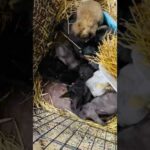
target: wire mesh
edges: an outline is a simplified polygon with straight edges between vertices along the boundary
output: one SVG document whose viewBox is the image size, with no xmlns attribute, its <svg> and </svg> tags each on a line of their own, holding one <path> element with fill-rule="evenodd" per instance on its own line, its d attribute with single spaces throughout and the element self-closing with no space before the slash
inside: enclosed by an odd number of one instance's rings
<svg viewBox="0 0 150 150">
<path fill-rule="evenodd" d="M 72 118 L 59 115 L 59 114 L 49 112 L 38 108 L 34 108 L 33 113 L 33 148 L 37 150 L 39 149 L 42 150 L 116 150 L 117 148 L 117 138 L 116 134 L 110 133 L 112 132 L 107 131 L 97 128 L 90 127 L 90 126 L 83 122 L 81 122 Z M 38 144 L 38 149 L 37 147 Z"/>
</svg>

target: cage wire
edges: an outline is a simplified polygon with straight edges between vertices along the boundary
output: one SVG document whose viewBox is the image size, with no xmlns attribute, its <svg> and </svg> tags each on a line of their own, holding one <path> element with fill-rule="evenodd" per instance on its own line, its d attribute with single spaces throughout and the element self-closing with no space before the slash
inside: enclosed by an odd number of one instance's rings
<svg viewBox="0 0 150 150">
<path fill-rule="evenodd" d="M 54 31 L 55 26 L 60 23 L 61 19 L 67 19 L 69 15 L 76 12 L 76 8 L 77 8 L 81 0 L 34 0 L 33 25 L 33 41 L 34 55 L 33 59 L 34 67 L 33 65 L 34 79 L 34 98 L 33 121 L 33 149 L 36 150 L 71 150 L 116 150 L 117 148 L 117 136 L 116 138 L 117 130 L 117 121 L 116 117 L 111 120 L 108 125 L 104 127 L 91 121 L 83 120 L 79 118 L 70 112 L 66 112 L 58 109 L 51 105 L 43 101 L 42 94 L 42 79 L 39 74 L 37 70 L 40 62 L 50 49 L 52 50 L 55 43 L 55 37 L 56 33 Z M 106 10 L 116 20 L 116 0 L 96 0 L 100 2 L 104 10 Z"/>
<path fill-rule="evenodd" d="M 62 115 L 60 115 L 56 113 L 50 112 L 40 108 L 34 108 L 33 113 L 33 149 L 36 150 L 88 150 L 116 150 L 117 148 L 117 135 L 106 130 L 101 129 L 89 126 L 84 122 L 79 121 L 78 119 L 74 119 L 71 117 L 66 117 Z"/>
</svg>

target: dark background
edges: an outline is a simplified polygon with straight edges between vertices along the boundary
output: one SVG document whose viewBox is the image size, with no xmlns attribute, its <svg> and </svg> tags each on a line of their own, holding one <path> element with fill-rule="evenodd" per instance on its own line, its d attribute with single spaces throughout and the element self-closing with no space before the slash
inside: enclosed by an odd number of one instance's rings
<svg viewBox="0 0 150 150">
<path fill-rule="evenodd" d="M 32 150 L 32 100 L 33 92 L 32 94 L 33 89 L 32 68 L 32 55 L 33 51 L 32 34 L 32 22 L 33 0 L 0 0 L 0 119 L 7 118 L 14 118 L 18 126 L 26 150 Z M 11 123 L 8 129 L 4 129 L 7 131 L 11 128 Z M 0 125 L 0 130 L 4 131 L 3 130 Z M 5 126 L 5 124 L 1 126 Z"/>
<path fill-rule="evenodd" d="M 148 142 L 150 138 L 150 115 L 146 116 L 144 119 L 139 122 L 138 123 L 123 127 L 119 127 L 119 122 L 123 119 L 119 116 L 119 112 L 118 114 L 118 149 L 121 150 L 140 150 L 144 149 L 145 150 L 149 150 L 149 142 Z M 132 18 L 128 7 L 133 6 L 132 0 L 118 0 L 118 28 L 122 33 L 126 32 L 126 28 L 123 26 L 122 25 L 123 21 L 121 20 L 124 19 L 127 21 L 131 21 Z M 132 64 L 131 54 L 131 50 L 121 47 L 119 43 L 120 41 L 122 42 L 119 37 L 121 36 L 118 33 L 118 72 L 119 72 L 121 68 L 125 67 L 128 64 Z M 121 84 L 123 83 L 118 82 L 118 103 L 120 99 L 120 95 L 119 91 L 126 85 Z M 118 108 L 119 111 L 123 110 L 124 106 L 125 105 L 119 105 Z M 141 0 L 135 0 L 136 4 L 138 4 L 143 1 Z M 125 86 L 131 87 L 132 81 Z M 142 89 L 141 89 L 143 93 L 146 88 L 150 88 L 146 86 L 145 85 L 145 89 Z M 120 51 L 126 51 L 126 53 L 122 52 Z M 126 57 L 121 57 L 124 55 Z M 150 10 L 145 10 L 148 11 Z"/>
<path fill-rule="evenodd" d="M 4 26 L 1 30 L 0 37 L 0 44 L 1 48 L 0 53 L 1 51 L 0 58 L 0 80 L 8 82 L 8 81 L 12 82 L 17 80 L 19 81 L 14 84 L 16 84 L 20 81 L 25 82 L 25 84 L 32 86 L 32 34 L 32 5 L 33 7 L 32 1 L 28 0 L 22 0 L 16 1 L 15 5 L 14 3 L 12 10 L 8 4 L 10 0 L 4 5 L 1 0 L 0 4 L 3 10 L 1 10 L 1 27 Z"/>
</svg>

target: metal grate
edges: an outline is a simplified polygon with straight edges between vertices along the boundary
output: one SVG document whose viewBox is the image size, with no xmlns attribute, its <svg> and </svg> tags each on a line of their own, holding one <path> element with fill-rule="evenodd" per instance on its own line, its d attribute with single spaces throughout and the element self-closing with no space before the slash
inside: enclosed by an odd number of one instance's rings
<svg viewBox="0 0 150 150">
<path fill-rule="evenodd" d="M 37 144 L 41 150 L 116 150 L 117 148 L 117 137 L 116 135 L 104 130 L 88 126 L 86 123 L 75 120 L 69 117 L 65 117 L 55 113 L 51 113 L 41 109 L 38 109 L 34 108 L 33 117 L 33 146 L 34 148 Z"/>
</svg>

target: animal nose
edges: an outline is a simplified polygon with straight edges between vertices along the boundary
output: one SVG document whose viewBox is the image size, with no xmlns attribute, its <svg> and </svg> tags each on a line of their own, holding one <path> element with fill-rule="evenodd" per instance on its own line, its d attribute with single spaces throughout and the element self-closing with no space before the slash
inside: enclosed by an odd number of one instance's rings
<svg viewBox="0 0 150 150">
<path fill-rule="evenodd" d="M 89 33 L 89 38 L 92 38 L 93 36 L 93 34 L 91 33 Z"/>
<path fill-rule="evenodd" d="M 80 35 L 80 39 L 81 38 L 85 40 L 87 39 L 88 35 Z"/>
</svg>

